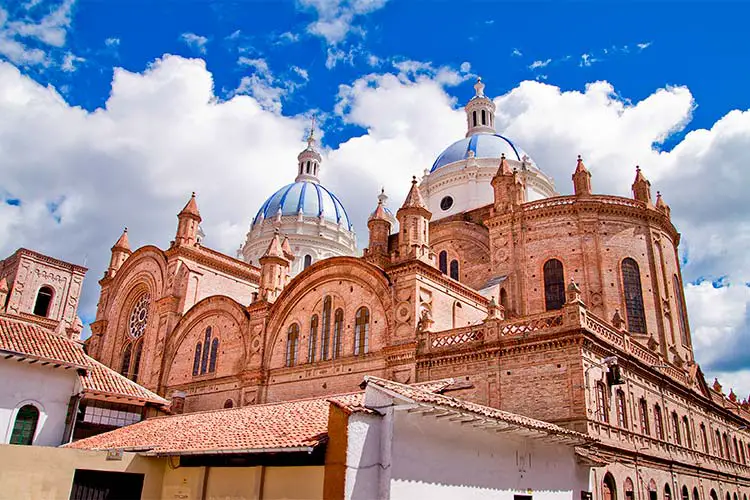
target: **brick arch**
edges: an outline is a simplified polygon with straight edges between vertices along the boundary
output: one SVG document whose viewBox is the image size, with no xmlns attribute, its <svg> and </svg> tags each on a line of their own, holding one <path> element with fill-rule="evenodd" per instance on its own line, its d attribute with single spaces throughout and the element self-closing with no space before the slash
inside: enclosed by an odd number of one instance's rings
<svg viewBox="0 0 750 500">
<path fill-rule="evenodd" d="M 170 377 L 175 366 L 175 361 L 183 361 L 191 375 L 194 348 L 196 344 L 187 345 L 187 350 L 178 359 L 178 354 L 188 338 L 193 338 L 197 331 L 200 336 L 204 332 L 204 328 L 195 329 L 204 322 L 212 318 L 228 319 L 237 330 L 222 328 L 212 327 L 220 339 L 220 350 L 228 343 L 233 341 L 241 346 L 241 351 L 237 364 L 238 371 L 246 365 L 248 357 L 248 339 L 246 334 L 250 316 L 244 307 L 232 299 L 226 296 L 217 295 L 205 298 L 194 306 L 180 319 L 170 335 L 171 340 L 166 348 L 164 355 L 164 368 L 161 377 L 163 387 L 168 386 Z"/>
<path fill-rule="evenodd" d="M 476 289 L 480 288 L 492 277 L 489 232 L 487 228 L 474 223 L 458 220 L 444 222 L 440 221 L 430 226 L 430 244 L 433 251 L 437 256 L 442 251 L 446 251 L 448 256 L 447 263 L 446 275 L 450 275 L 450 262 L 455 259 L 459 264 L 459 281 Z"/>
<path fill-rule="evenodd" d="M 392 303 L 389 279 L 382 270 L 357 258 L 347 257 L 334 257 L 315 263 L 292 280 L 272 307 L 267 324 L 267 347 L 264 353 L 263 366 L 270 369 L 280 335 L 291 320 L 299 321 L 303 325 L 315 314 L 320 314 L 319 308 L 322 307 L 323 292 L 311 290 L 330 283 L 341 281 L 344 290 L 333 291 L 346 303 L 344 325 L 354 322 L 354 311 L 363 304 L 358 300 L 347 300 L 346 294 L 351 283 L 371 292 L 377 299 L 384 316 L 382 319 L 384 326 L 383 345 L 387 343 L 391 335 Z M 301 308 L 297 305 L 313 293 L 317 294 L 313 308 L 306 308 L 304 318 L 298 315 Z M 303 327 L 301 331 L 301 338 L 307 339 L 307 330 Z M 349 354 L 346 342 L 342 352 Z M 335 301 L 332 308 L 332 317 L 337 307 Z M 374 304 L 368 304 L 372 314 Z"/>
</svg>

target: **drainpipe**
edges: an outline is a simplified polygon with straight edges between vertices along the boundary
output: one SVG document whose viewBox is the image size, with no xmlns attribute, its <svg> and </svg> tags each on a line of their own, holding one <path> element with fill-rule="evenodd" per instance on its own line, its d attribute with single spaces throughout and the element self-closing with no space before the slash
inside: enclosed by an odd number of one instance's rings
<svg viewBox="0 0 750 500">
<path fill-rule="evenodd" d="M 380 459 L 381 469 L 378 475 L 378 498 L 384 500 L 390 500 L 390 483 L 391 475 L 392 453 L 393 430 L 394 410 L 392 406 L 385 409 L 385 413 L 382 418 L 380 437 Z"/>
</svg>

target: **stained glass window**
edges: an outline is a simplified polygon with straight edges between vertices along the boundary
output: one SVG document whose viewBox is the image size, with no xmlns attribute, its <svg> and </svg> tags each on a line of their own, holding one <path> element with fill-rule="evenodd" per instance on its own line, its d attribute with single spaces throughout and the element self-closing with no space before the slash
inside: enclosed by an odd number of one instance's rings
<svg viewBox="0 0 750 500">
<path fill-rule="evenodd" d="M 562 262 L 556 259 L 550 259 L 543 265 L 545 300 L 545 306 L 546 310 L 554 310 L 561 309 L 565 301 L 564 271 Z"/>
<path fill-rule="evenodd" d="M 193 376 L 197 376 L 199 374 L 202 348 L 201 341 L 196 344 L 195 350 L 193 368 Z"/>
<path fill-rule="evenodd" d="M 641 282 L 639 267 L 635 260 L 631 258 L 625 258 L 622 263 L 622 275 L 628 325 L 628 330 L 632 333 L 646 333 L 646 325 L 643 301 Z"/>
<path fill-rule="evenodd" d="M 150 303 L 150 295 L 146 293 L 139 297 L 134 306 L 129 319 L 129 329 L 130 335 L 134 338 L 138 338 L 144 333 L 148 319 L 148 310 Z"/>
<path fill-rule="evenodd" d="M 218 352 L 219 344 L 219 338 L 214 338 L 211 343 L 211 350 L 210 355 L 209 366 L 208 370 L 210 373 L 214 373 L 216 369 L 217 356 Z"/>
</svg>

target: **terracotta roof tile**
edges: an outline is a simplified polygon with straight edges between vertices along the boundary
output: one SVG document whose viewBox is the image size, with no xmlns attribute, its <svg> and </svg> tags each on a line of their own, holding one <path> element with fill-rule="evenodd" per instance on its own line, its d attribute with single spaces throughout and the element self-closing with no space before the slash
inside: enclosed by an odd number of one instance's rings
<svg viewBox="0 0 750 500">
<path fill-rule="evenodd" d="M 81 344 L 61 336 L 36 324 L 7 317 L 0 317 L 0 351 L 18 354 L 28 357 L 85 369 L 85 374 L 79 374 L 84 392 L 119 397 L 168 406 L 169 402 L 86 355 Z"/>
<path fill-rule="evenodd" d="M 577 438 L 583 441 L 592 441 L 593 439 L 587 435 L 546 422 L 520 415 L 489 407 L 432 392 L 416 386 L 410 386 L 372 376 L 366 376 L 365 381 L 368 385 L 372 384 L 385 390 L 415 402 L 431 404 L 431 405 L 454 409 L 470 413 L 479 416 L 552 435 L 562 435 Z"/>
</svg>

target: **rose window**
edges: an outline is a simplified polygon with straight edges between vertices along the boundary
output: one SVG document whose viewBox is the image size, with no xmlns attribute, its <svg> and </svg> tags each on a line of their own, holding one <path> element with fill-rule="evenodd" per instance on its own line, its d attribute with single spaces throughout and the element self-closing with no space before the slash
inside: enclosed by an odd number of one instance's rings
<svg viewBox="0 0 750 500">
<path fill-rule="evenodd" d="M 148 318 L 148 309 L 150 301 L 150 297 L 149 294 L 143 294 L 137 301 L 130 316 L 129 325 L 129 331 L 132 337 L 137 338 L 141 336 L 145 330 Z"/>
</svg>

